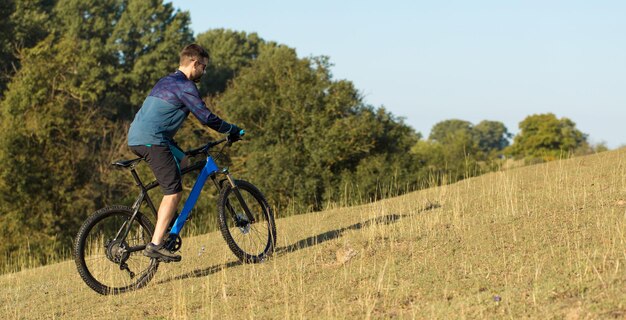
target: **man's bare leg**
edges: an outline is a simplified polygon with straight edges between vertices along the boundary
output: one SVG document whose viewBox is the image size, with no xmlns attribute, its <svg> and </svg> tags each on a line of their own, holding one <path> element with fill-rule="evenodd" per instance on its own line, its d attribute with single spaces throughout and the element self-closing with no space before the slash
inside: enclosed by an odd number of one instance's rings
<svg viewBox="0 0 626 320">
<path fill-rule="evenodd" d="M 158 245 L 162 244 L 165 232 L 169 224 L 173 217 L 179 202 L 180 202 L 182 195 L 182 191 L 174 194 L 168 195 L 164 195 L 159 208 L 157 222 L 155 227 L 155 231 L 152 238 L 152 243 Z"/>
</svg>

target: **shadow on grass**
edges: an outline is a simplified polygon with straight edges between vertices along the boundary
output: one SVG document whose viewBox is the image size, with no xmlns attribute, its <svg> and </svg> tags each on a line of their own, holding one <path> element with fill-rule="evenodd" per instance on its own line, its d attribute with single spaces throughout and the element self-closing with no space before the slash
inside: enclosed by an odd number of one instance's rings
<svg viewBox="0 0 626 320">
<path fill-rule="evenodd" d="M 158 284 L 167 283 L 176 280 L 182 280 L 190 278 L 196 278 L 208 276 L 212 274 L 216 273 L 222 270 L 237 266 L 243 264 L 243 263 L 237 260 L 238 261 L 232 261 L 230 262 L 212 266 L 208 268 L 202 269 L 197 269 L 193 271 L 184 274 L 159 281 Z"/>
<path fill-rule="evenodd" d="M 396 222 L 400 219 L 412 215 L 412 214 L 391 214 L 371 219 L 351 225 L 350 226 L 330 231 L 303 239 L 297 242 L 287 246 L 277 248 L 276 255 L 279 256 L 299 250 L 314 246 L 330 240 L 336 239 L 342 236 L 344 232 L 352 230 L 359 230 L 365 227 L 368 227 L 372 225 L 388 225 Z M 435 209 L 441 206 L 438 204 L 429 204 L 424 208 L 416 212 L 419 213 Z"/>
<path fill-rule="evenodd" d="M 300 240 L 290 245 L 277 248 L 274 253 L 276 257 L 307 248 L 341 237 L 346 231 L 357 230 L 374 225 L 388 225 L 396 222 L 402 218 L 409 216 L 414 214 L 391 214 L 371 219 L 338 229 L 329 231 Z M 191 272 L 160 281 L 159 284 L 170 282 L 176 280 L 209 276 L 222 270 L 244 264 L 239 261 L 232 261 L 227 263 L 216 265 L 203 269 L 197 269 Z M 419 213 L 439 208 L 440 204 L 429 204 L 424 208 L 416 212 Z"/>
</svg>

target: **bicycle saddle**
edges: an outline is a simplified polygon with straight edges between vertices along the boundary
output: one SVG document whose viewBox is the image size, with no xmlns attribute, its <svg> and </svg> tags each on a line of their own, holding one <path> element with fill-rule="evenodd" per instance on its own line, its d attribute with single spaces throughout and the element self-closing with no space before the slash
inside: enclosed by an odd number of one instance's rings
<svg viewBox="0 0 626 320">
<path fill-rule="evenodd" d="M 129 160 L 119 160 L 112 163 L 112 165 L 120 167 L 127 168 L 136 163 L 144 159 L 140 157 L 140 158 L 133 159 Z"/>
</svg>

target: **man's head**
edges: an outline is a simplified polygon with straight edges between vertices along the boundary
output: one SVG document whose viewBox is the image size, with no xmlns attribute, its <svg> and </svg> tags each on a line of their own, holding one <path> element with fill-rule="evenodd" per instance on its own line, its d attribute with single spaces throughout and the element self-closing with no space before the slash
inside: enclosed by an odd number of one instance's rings
<svg viewBox="0 0 626 320">
<path fill-rule="evenodd" d="M 189 79 L 195 82 L 199 82 L 209 61 L 209 55 L 207 51 L 199 45 L 195 44 L 190 44 L 183 48 L 183 49 L 180 53 L 180 57 L 179 68 L 187 77 Z"/>
</svg>

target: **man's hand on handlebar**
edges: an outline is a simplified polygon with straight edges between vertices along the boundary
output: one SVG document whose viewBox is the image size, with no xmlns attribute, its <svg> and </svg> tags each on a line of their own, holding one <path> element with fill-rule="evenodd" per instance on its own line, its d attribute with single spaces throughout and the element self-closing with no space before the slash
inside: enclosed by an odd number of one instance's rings
<svg viewBox="0 0 626 320">
<path fill-rule="evenodd" d="M 230 132 L 229 130 L 228 140 L 230 143 L 238 141 L 242 139 L 242 137 L 245 133 L 245 131 L 237 126 L 233 124 L 232 125 Z"/>
</svg>

